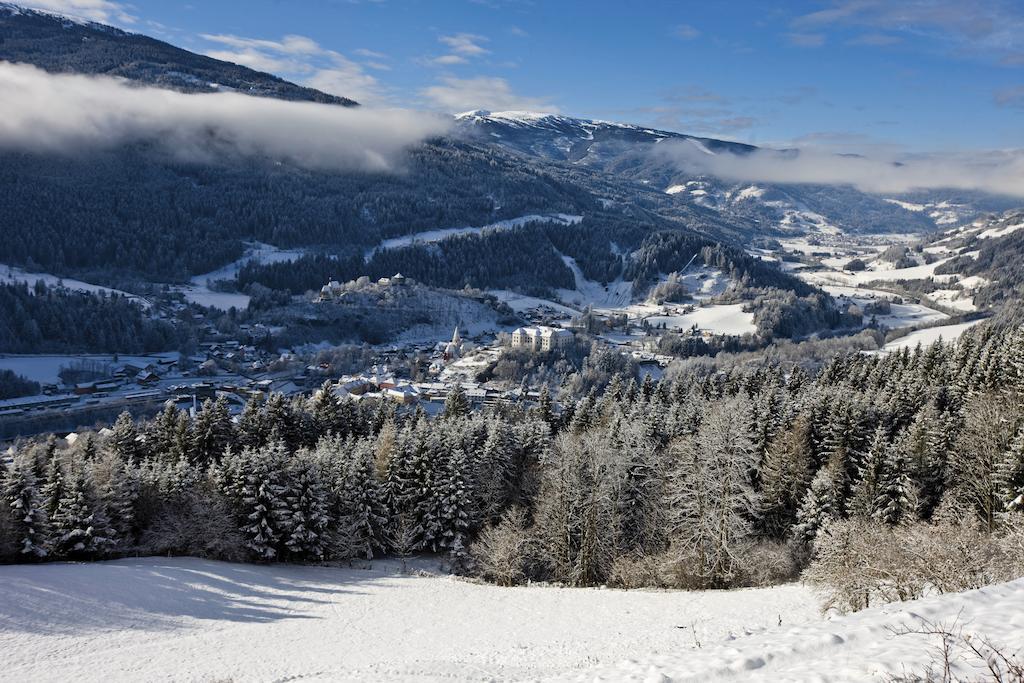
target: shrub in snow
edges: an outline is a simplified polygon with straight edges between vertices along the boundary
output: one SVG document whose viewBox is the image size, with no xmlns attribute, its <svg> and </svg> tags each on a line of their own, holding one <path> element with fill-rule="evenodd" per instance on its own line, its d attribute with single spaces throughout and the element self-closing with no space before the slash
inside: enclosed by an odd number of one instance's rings
<svg viewBox="0 0 1024 683">
<path fill-rule="evenodd" d="M 488 580 L 503 586 L 518 585 L 524 581 L 530 552 L 530 540 L 528 534 L 526 513 L 522 508 L 516 507 L 507 511 L 499 523 L 483 530 L 471 548 L 471 552 L 478 574 Z"/>
</svg>

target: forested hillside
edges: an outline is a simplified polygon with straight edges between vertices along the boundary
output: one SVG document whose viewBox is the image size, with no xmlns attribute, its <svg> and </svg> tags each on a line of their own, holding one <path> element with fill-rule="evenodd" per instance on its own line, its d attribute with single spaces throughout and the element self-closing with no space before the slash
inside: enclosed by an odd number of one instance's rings
<svg viewBox="0 0 1024 683">
<path fill-rule="evenodd" d="M 544 212 L 584 213 L 596 204 L 585 190 L 563 183 L 544 172 L 474 146 L 448 140 L 426 144 L 410 151 L 406 167 L 398 174 L 318 172 L 254 159 L 226 158 L 221 164 L 185 163 L 155 149 L 139 146 L 67 156 L 0 153 L 0 183 L 9 190 L 0 195 L 0 214 L 5 217 L 5 239 L 0 246 L 0 262 L 38 267 L 62 275 L 76 275 L 102 281 L 114 274 L 161 281 L 180 281 L 211 270 L 242 255 L 242 241 L 256 240 L 284 247 L 320 245 L 343 251 L 371 248 L 386 238 L 436 228 L 487 224 L 499 219 Z"/>
</svg>

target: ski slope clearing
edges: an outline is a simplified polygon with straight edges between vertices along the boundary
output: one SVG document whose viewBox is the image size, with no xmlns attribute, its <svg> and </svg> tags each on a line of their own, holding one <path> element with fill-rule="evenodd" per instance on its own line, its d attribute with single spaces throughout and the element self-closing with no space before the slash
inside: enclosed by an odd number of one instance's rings
<svg viewBox="0 0 1024 683">
<path fill-rule="evenodd" d="M 639 653 L 689 653 L 696 639 L 706 645 L 782 623 L 788 627 L 820 620 L 817 601 L 809 589 L 798 585 L 730 591 L 684 592 L 598 590 L 545 587 L 504 588 L 475 584 L 444 575 L 412 576 L 399 573 L 397 562 L 373 562 L 373 570 L 319 567 L 241 565 L 191 559 L 147 558 L 90 564 L 56 564 L 0 567 L 0 643 L 6 680 L 101 682 L 169 680 L 179 681 L 384 680 L 523 680 L 565 675 L 608 666 Z"/>
<path fill-rule="evenodd" d="M 930 625 L 962 628 L 964 634 L 989 637 L 1009 654 L 1019 654 L 1024 644 L 1024 579 L 971 591 L 887 605 L 827 621 L 772 629 L 765 633 L 714 644 L 705 641 L 702 648 L 629 660 L 607 669 L 569 676 L 563 680 L 592 681 L 788 681 L 850 682 L 891 680 L 892 675 L 904 675 L 915 681 L 932 664 L 942 673 L 941 636 L 907 632 L 924 630 Z M 951 680 L 992 680 L 982 661 L 956 649 Z"/>
<path fill-rule="evenodd" d="M 566 214 L 545 214 L 541 215 L 529 215 L 500 221 L 481 227 L 466 227 L 448 228 L 426 231 L 385 240 L 379 245 L 367 251 L 365 257 L 368 262 L 376 251 L 401 248 L 415 244 L 434 243 L 454 236 L 468 234 L 478 234 L 488 230 L 505 230 L 514 229 L 532 223 L 553 223 L 563 225 L 575 225 L 582 221 L 582 216 Z"/>
</svg>

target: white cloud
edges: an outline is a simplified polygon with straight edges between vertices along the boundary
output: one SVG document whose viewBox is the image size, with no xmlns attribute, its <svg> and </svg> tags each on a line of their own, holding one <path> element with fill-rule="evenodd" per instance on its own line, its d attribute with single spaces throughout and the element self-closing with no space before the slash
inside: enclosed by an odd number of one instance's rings
<svg viewBox="0 0 1024 683">
<path fill-rule="evenodd" d="M 673 35 L 684 40 L 691 40 L 699 37 L 700 33 L 696 28 L 688 24 L 679 24 L 673 28 Z"/>
<path fill-rule="evenodd" d="M 1010 150 L 968 154 L 922 155 L 883 159 L 849 155 L 840 155 L 812 148 L 786 151 L 761 149 L 748 154 L 721 153 L 711 156 L 686 143 L 671 142 L 657 146 L 654 153 L 675 162 L 685 172 L 709 175 L 736 182 L 761 182 L 791 184 L 849 185 L 870 193 L 898 193 L 921 189 L 935 189 L 946 188 L 982 191 L 1024 197 L 1024 150 Z"/>
<path fill-rule="evenodd" d="M 33 0 L 25 3 L 27 7 L 66 15 L 97 22 L 131 24 L 138 20 L 126 10 L 125 5 L 109 0 Z"/>
<path fill-rule="evenodd" d="M 1024 50 L 1024 5 L 1016 0 L 872 0 L 827 0 L 825 8 L 799 16 L 791 23 L 795 31 L 816 31 L 836 27 L 885 31 L 887 36 L 897 32 L 904 35 L 927 39 L 938 44 L 948 44 L 954 54 L 990 55 L 1010 65 Z M 884 43 L 874 42 L 873 44 L 891 44 L 891 38 L 886 38 Z"/>
<path fill-rule="evenodd" d="M 454 53 L 471 56 L 482 56 L 490 52 L 480 44 L 489 40 L 484 36 L 467 33 L 459 33 L 454 35 L 442 36 L 439 37 L 439 41 L 449 47 Z"/>
<path fill-rule="evenodd" d="M 323 90 L 331 94 L 352 99 L 364 104 L 382 104 L 387 98 L 378 80 L 365 72 L 363 66 L 349 59 L 339 52 L 325 48 L 311 38 L 299 35 L 287 35 L 279 40 L 258 39 L 228 34 L 202 34 L 203 39 L 230 49 L 215 49 L 205 52 L 209 56 L 280 76 L 286 76 L 306 85 Z M 376 63 L 365 66 L 387 71 L 387 65 Z M 357 54 L 384 56 L 362 48 Z"/>
<path fill-rule="evenodd" d="M 464 79 L 445 77 L 440 83 L 423 89 L 419 93 L 436 107 L 447 112 L 457 112 L 475 109 L 486 109 L 495 111 L 508 110 L 527 110 L 551 112 L 557 112 L 558 108 L 551 103 L 540 99 L 517 95 L 506 80 L 498 77 L 477 77 Z"/>
<path fill-rule="evenodd" d="M 138 140 L 160 144 L 170 153 L 193 160 L 214 162 L 228 155 L 253 155 L 314 168 L 369 170 L 390 170 L 401 164 L 403 151 L 428 137 L 443 134 L 451 123 L 442 117 L 415 111 L 369 109 L 277 100 L 232 93 L 192 95 L 148 87 L 138 87 L 123 80 L 105 77 L 49 74 L 33 66 L 0 63 L 0 133 L 0 147 L 58 153 L 75 151 L 83 147 L 108 147 Z"/>
<path fill-rule="evenodd" d="M 826 39 L 824 34 L 818 33 L 810 33 L 795 32 L 785 34 L 785 37 L 790 44 L 799 47 L 820 47 L 824 45 Z"/>
</svg>

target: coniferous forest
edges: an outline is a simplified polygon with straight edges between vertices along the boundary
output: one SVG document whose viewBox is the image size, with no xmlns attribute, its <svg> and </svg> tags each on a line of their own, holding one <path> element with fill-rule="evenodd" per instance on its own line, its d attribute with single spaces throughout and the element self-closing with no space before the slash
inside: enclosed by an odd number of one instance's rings
<svg viewBox="0 0 1024 683">
<path fill-rule="evenodd" d="M 503 584 L 550 580 L 575 585 L 723 587 L 778 583 L 800 575 L 829 587 L 834 604 L 848 608 L 921 594 L 927 587 L 957 590 L 1020 574 L 1024 559 L 1020 518 L 1024 502 L 1024 330 L 987 323 L 965 334 L 955 347 L 942 344 L 880 356 L 852 354 L 835 357 L 815 374 L 761 363 L 721 372 L 683 372 L 659 382 L 616 374 L 603 390 L 558 407 L 545 389 L 537 405 L 474 411 L 461 390 L 453 390 L 437 418 L 382 402 L 341 399 L 328 390 L 290 400 L 278 395 L 250 403 L 236 424 L 224 399 L 208 402 L 192 418 L 171 406 L 146 423 L 123 414 L 105 435 L 86 435 L 64 448 L 53 439 L 21 444 L 3 475 L 2 553 L 6 561 L 93 560 L 131 554 L 190 555 L 262 562 L 365 561 L 384 554 L 440 553 L 454 570 Z"/>
</svg>

